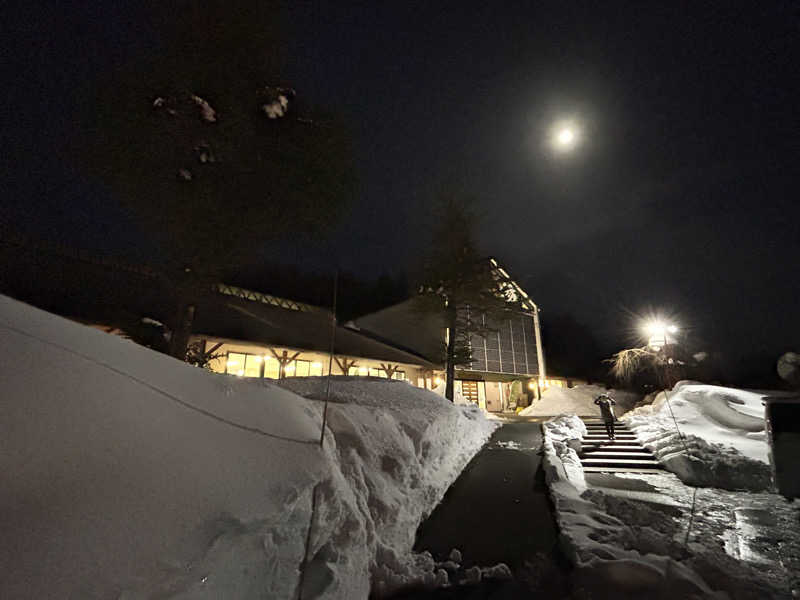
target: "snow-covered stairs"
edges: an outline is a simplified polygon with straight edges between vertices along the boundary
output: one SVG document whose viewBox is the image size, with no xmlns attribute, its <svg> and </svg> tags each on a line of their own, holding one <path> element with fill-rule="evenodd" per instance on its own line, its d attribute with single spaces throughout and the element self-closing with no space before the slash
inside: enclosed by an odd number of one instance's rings
<svg viewBox="0 0 800 600">
<path fill-rule="evenodd" d="M 582 438 L 581 462 L 585 472 L 639 472 L 658 471 L 663 469 L 653 454 L 639 443 L 634 433 L 630 431 L 624 423 L 618 421 L 615 425 L 615 440 L 611 441 L 607 434 L 604 423 L 598 419 L 583 419 L 587 429 L 587 434 Z"/>
</svg>

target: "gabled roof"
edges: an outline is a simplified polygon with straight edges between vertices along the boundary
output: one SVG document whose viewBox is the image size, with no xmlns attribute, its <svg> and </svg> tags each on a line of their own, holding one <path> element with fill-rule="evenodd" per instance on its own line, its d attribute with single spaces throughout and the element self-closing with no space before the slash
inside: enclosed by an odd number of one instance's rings
<svg viewBox="0 0 800 600">
<path fill-rule="evenodd" d="M 195 335 L 237 340 L 268 345 L 322 352 L 330 352 L 331 312 L 325 309 L 302 304 L 303 309 L 289 307 L 256 297 L 248 298 L 249 294 L 232 294 L 224 292 L 200 301 L 197 306 L 194 328 Z M 420 355 L 341 326 L 336 326 L 335 354 L 416 365 L 430 369 L 438 367 Z"/>
<path fill-rule="evenodd" d="M 443 359 L 444 343 L 446 326 L 442 317 L 418 310 L 416 297 L 405 301 L 354 319 L 353 323 L 361 332 L 412 352 L 422 355 L 432 362 L 442 363 Z M 500 288 L 509 299 L 519 303 L 524 312 L 538 312 L 538 308 L 527 293 L 517 284 L 495 258 L 489 257 L 487 262 Z"/>
<path fill-rule="evenodd" d="M 353 323 L 363 332 L 386 341 L 391 344 L 421 355 L 432 362 L 441 363 L 444 349 L 443 345 L 445 325 L 443 317 L 434 314 L 421 312 L 417 305 L 417 297 L 405 301 L 355 319 Z"/>
<path fill-rule="evenodd" d="M 493 273 L 502 289 L 508 294 L 514 294 L 510 299 L 520 302 L 523 309 L 533 312 L 538 310 L 537 306 L 528 295 L 516 282 L 502 266 L 498 262 L 494 257 L 489 257 L 488 260 L 491 266 Z"/>
</svg>

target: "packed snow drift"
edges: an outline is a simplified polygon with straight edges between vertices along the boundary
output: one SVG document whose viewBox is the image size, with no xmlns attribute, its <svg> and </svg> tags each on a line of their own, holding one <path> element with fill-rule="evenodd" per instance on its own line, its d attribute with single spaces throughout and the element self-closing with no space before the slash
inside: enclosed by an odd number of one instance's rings
<svg viewBox="0 0 800 600">
<path fill-rule="evenodd" d="M 626 522 L 634 511 L 630 504 L 624 511 L 629 514 L 613 516 L 605 505 L 603 496 L 589 490 L 576 450 L 576 444 L 586 432 L 585 425 L 574 415 L 563 415 L 544 423 L 545 440 L 543 465 L 560 532 L 560 547 L 575 568 L 572 584 L 577 588 L 604 590 L 604 597 L 634 598 L 643 596 L 668 586 L 671 595 L 677 598 L 712 598 L 717 596 L 700 576 L 690 568 L 670 558 L 667 547 L 675 542 L 658 540 L 658 530 L 672 526 L 672 518 L 644 507 L 648 526 L 632 528 Z"/>
<path fill-rule="evenodd" d="M 635 409 L 622 417 L 644 445 L 650 449 L 669 470 L 677 474 L 684 482 L 694 485 L 734 489 L 764 490 L 771 486 L 771 477 L 765 428 L 763 394 L 730 388 L 680 381 L 669 394 L 669 403 L 664 392 L 660 393 L 652 404 Z M 681 440 L 674 421 L 685 438 Z"/>
<path fill-rule="evenodd" d="M 2 532 L 0 598 L 290 598 L 296 596 L 303 571 L 303 598 L 366 598 L 372 586 L 383 590 L 416 579 L 436 579 L 431 565 L 410 553 L 416 527 L 495 428 L 479 411 L 455 406 L 436 395 L 398 381 L 333 379 L 324 448 L 319 446 L 323 405 L 317 400 L 323 381 L 297 380 L 287 384 L 311 399 L 265 381 L 240 379 L 200 370 L 127 341 L 80 325 L 0 296 L 0 328 L 3 332 L 0 414 L 0 478 L 0 528 Z"/>
<path fill-rule="evenodd" d="M 544 391 L 541 400 L 535 401 L 521 412 L 521 416 L 556 416 L 562 414 L 572 414 L 580 416 L 589 416 L 600 417 L 599 407 L 593 401 L 602 393 L 609 393 L 617 403 L 615 409 L 617 416 L 631 409 L 641 397 L 637 394 L 621 390 L 606 390 L 603 386 L 591 385 L 579 385 L 572 388 L 562 388 L 555 386 L 550 387 Z"/>
<path fill-rule="evenodd" d="M 796 525 L 800 516 L 799 509 L 777 494 L 729 491 L 712 488 L 691 488 L 671 473 L 583 473 L 575 450 L 585 430 L 578 418 L 565 415 L 545 422 L 545 473 L 560 529 L 560 547 L 575 568 L 572 578 L 573 590 L 585 589 L 589 597 L 595 597 L 598 590 L 605 591 L 598 597 L 639 598 L 669 590 L 669 596 L 679 598 L 730 598 L 736 600 L 789 599 L 800 584 L 800 536 Z"/>
</svg>

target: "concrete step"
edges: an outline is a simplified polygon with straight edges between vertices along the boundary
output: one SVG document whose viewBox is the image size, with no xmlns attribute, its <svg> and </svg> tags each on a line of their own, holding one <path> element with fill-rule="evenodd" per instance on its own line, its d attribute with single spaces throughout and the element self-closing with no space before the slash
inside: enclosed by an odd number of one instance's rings
<svg viewBox="0 0 800 600">
<path fill-rule="evenodd" d="M 618 438 L 614 440 L 607 439 L 601 440 L 588 440 L 586 439 L 582 440 L 582 447 L 592 449 L 598 449 L 602 447 L 607 447 L 636 448 L 645 451 L 644 447 L 634 440 L 621 440 Z"/>
<path fill-rule="evenodd" d="M 658 461 L 654 459 L 648 459 L 644 458 L 638 459 L 630 459 L 616 458 L 612 459 L 596 458 L 583 458 L 581 461 L 582 465 L 586 466 L 619 467 L 659 467 Z"/>
<path fill-rule="evenodd" d="M 634 454 L 639 453 L 646 454 L 649 456 L 654 456 L 651 452 L 644 448 L 632 446 L 627 447 L 611 446 L 596 447 L 592 446 L 582 446 L 582 452 L 587 455 L 608 452 L 627 454 Z"/>
<path fill-rule="evenodd" d="M 585 473 L 617 473 L 621 472 L 634 473 L 658 473 L 663 471 L 663 468 L 659 467 L 656 468 L 652 467 L 615 467 L 585 466 L 584 464 L 583 469 Z"/>
<path fill-rule="evenodd" d="M 609 459 L 609 460 L 618 458 L 627 459 L 637 459 L 655 460 L 655 458 L 650 452 L 630 452 L 608 451 L 600 451 L 598 452 L 587 452 L 582 455 L 582 459 L 587 458 Z"/>
<path fill-rule="evenodd" d="M 585 436 L 584 435 L 583 440 L 590 441 L 597 441 L 610 440 L 610 437 L 604 434 L 603 435 L 597 434 L 589 434 Z M 638 440 L 635 436 L 626 434 L 615 434 L 615 439 L 619 440 L 635 442 L 638 443 Z"/>
</svg>

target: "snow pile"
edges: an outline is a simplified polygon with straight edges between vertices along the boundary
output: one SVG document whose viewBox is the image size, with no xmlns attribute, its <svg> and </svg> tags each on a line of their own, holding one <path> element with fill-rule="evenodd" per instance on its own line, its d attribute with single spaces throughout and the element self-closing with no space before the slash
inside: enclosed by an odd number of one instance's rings
<svg viewBox="0 0 800 600">
<path fill-rule="evenodd" d="M 3 532 L 0 561 L 5 567 L 0 596 L 12 598 L 76 597 L 85 598 L 295 598 L 305 556 L 303 598 L 366 598 L 373 580 L 378 586 L 385 579 L 437 578 L 431 568 L 410 552 L 416 527 L 495 428 L 478 411 L 461 409 L 433 394 L 392 380 L 334 382 L 324 449 L 319 447 L 322 404 L 267 382 L 233 378 L 200 370 L 125 340 L 51 315 L 0 295 L 0 324 L 4 341 L 0 369 L 3 393 L 0 403 L 0 474 L 0 528 Z"/>
<path fill-rule="evenodd" d="M 343 466 L 353 465 L 352 484 L 367 498 L 369 513 L 364 515 L 369 537 L 375 536 L 372 565 L 373 592 L 383 594 L 408 585 L 420 583 L 435 586 L 446 584 L 445 574 L 427 553 L 410 554 L 419 524 L 433 509 L 467 463 L 499 424 L 486 419 L 476 405 L 458 407 L 433 392 L 414 387 L 403 381 L 358 377 L 336 377 L 331 381 L 328 419 Z M 283 380 L 282 386 L 308 398 L 321 399 L 325 397 L 327 379 L 310 377 Z M 328 524 L 328 528 L 349 526 L 347 522 Z"/>
<path fill-rule="evenodd" d="M 675 473 L 685 482 L 693 485 L 735 489 L 763 490 L 771 487 L 771 480 L 762 401 L 765 396 L 760 393 L 681 381 L 669 395 L 669 403 L 664 393 L 659 394 L 652 404 L 635 409 L 622 417 L 644 445 L 653 451 L 666 468 Z M 670 406 L 685 440 L 681 440 L 670 412 Z"/>
<path fill-rule="evenodd" d="M 575 449 L 569 442 L 586 431 L 578 417 L 563 415 L 545 423 L 544 464 L 546 479 L 555 508 L 560 534 L 560 548 L 574 566 L 573 585 L 574 589 L 613 590 L 615 597 L 639 597 L 660 589 L 669 589 L 672 596 L 682 598 L 723 598 L 727 596 L 713 592 L 695 571 L 670 556 L 675 554 L 676 543 L 669 539 L 676 527 L 673 517 L 646 506 L 618 500 L 615 505 L 625 504 L 616 516 L 611 514 L 604 495 L 588 488 L 583 474 L 576 474 L 580 466 Z M 639 521 L 647 525 L 632 527 L 628 524 L 634 514 L 641 514 Z M 659 531 L 667 532 L 665 538 Z"/>
<path fill-rule="evenodd" d="M 579 491 L 583 491 L 586 487 L 583 471 L 578 453 L 581 448 L 581 439 L 588 432 L 584 423 L 579 417 L 573 415 L 561 415 L 544 423 L 544 444 L 545 456 L 544 463 L 545 473 L 548 481 L 567 481 Z M 548 472 L 552 469 L 553 473 Z"/>
<path fill-rule="evenodd" d="M 599 417 L 600 413 L 598 406 L 594 404 L 594 400 L 602 393 L 609 393 L 615 400 L 617 404 L 615 410 L 618 415 L 632 408 L 641 397 L 637 394 L 621 390 L 606 390 L 603 386 L 591 385 L 579 385 L 571 388 L 550 387 L 543 392 L 542 399 L 535 402 L 519 413 L 523 416 L 556 416 L 562 414 L 570 414 Z"/>
</svg>

